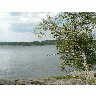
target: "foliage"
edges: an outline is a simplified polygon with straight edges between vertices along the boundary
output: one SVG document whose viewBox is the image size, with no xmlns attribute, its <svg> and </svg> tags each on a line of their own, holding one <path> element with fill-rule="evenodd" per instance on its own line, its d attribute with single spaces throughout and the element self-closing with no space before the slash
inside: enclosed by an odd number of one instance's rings
<svg viewBox="0 0 96 96">
<path fill-rule="evenodd" d="M 46 20 L 44 19 L 41 20 L 43 21 L 38 24 L 40 25 L 36 27 L 34 32 L 41 38 L 41 37 L 45 35 L 46 37 L 46 33 L 49 31 L 51 33 L 52 37 L 56 38 L 58 40 L 62 40 L 62 42 L 58 42 L 57 41 L 56 46 L 59 51 L 59 52 L 62 56 L 60 58 L 62 61 L 61 65 L 58 67 L 61 67 L 61 70 L 65 71 L 65 67 L 68 66 L 74 67 L 78 70 L 89 70 L 94 69 L 94 65 L 96 64 L 96 52 L 95 54 L 96 48 L 96 42 L 93 38 L 92 30 L 93 30 L 96 23 L 96 13 L 94 12 L 61 12 L 61 13 L 54 17 L 55 18 L 48 16 Z"/>
</svg>

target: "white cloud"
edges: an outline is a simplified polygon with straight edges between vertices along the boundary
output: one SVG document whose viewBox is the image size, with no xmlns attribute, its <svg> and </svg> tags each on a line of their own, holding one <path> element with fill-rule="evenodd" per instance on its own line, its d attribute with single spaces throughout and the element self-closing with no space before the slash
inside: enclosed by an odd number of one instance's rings
<svg viewBox="0 0 96 96">
<path fill-rule="evenodd" d="M 25 24 L 27 20 L 28 22 L 28 18 L 21 17 L 20 20 L 21 22 L 25 22 Z"/>
<path fill-rule="evenodd" d="M 29 23 L 32 22 L 38 24 L 41 20 L 42 19 L 47 19 L 47 16 L 45 15 L 49 15 L 53 17 L 57 15 L 56 14 L 59 12 L 34 12 L 30 13 L 29 12 L 25 13 L 22 13 L 20 17 L 20 21 L 23 22 Z"/>
<path fill-rule="evenodd" d="M 57 12 L 34 12 L 30 13 L 28 12 L 26 13 L 22 13 L 20 17 L 20 20 L 23 22 L 27 22 L 25 23 L 30 22 L 38 23 L 42 20 L 40 19 L 47 19 L 47 16 L 45 15 L 49 15 L 53 17 L 57 15 L 59 13 Z"/>
<path fill-rule="evenodd" d="M 38 13 L 38 17 L 44 19 L 45 19 L 47 14 L 45 13 Z"/>
<path fill-rule="evenodd" d="M 11 25 L 7 23 L 9 22 L 3 21 L 1 23 L 1 28 L 5 30 L 7 30 L 10 26 Z"/>
<path fill-rule="evenodd" d="M 9 13 L 5 12 L 1 12 L 3 13 L 0 13 L 0 42 L 28 42 L 35 41 L 39 40 L 41 41 L 42 40 L 49 39 L 51 38 L 49 37 L 48 36 L 41 39 L 41 40 L 37 37 L 33 32 L 35 28 L 41 20 L 42 19 L 46 19 L 47 17 L 46 15 L 54 16 L 58 13 L 54 12 L 23 12 L 25 13 L 21 12 L 13 12 Z"/>
<path fill-rule="evenodd" d="M 52 17 L 56 16 L 59 12 L 50 12 L 49 16 L 50 15 Z"/>
</svg>

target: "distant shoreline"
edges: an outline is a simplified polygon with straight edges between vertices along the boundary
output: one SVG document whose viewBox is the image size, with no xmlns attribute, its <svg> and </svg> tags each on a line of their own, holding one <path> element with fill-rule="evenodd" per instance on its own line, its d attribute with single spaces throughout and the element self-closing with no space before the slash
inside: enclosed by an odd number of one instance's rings
<svg viewBox="0 0 96 96">
<path fill-rule="evenodd" d="M 0 45 L 1 46 L 29 46 L 27 45 Z M 29 45 L 32 46 L 46 46 L 44 45 Z"/>
<path fill-rule="evenodd" d="M 55 42 L 57 42 L 55 41 L 60 42 L 60 40 L 44 40 L 46 41 L 40 41 L 42 42 L 37 41 L 29 42 L 0 42 L 0 45 L 4 45 L 4 46 L 8 45 L 13 46 L 28 46 L 41 45 L 55 45 Z"/>
</svg>

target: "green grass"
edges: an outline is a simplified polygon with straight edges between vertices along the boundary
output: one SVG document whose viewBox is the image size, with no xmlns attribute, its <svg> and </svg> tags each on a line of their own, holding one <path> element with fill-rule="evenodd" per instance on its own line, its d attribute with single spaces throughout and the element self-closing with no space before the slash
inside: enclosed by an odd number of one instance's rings
<svg viewBox="0 0 96 96">
<path fill-rule="evenodd" d="M 68 79 L 73 78 L 80 79 L 82 77 L 76 76 L 77 77 L 69 76 L 52 76 L 48 77 L 40 77 L 43 78 L 49 78 L 62 79 Z"/>
<path fill-rule="evenodd" d="M 95 79 L 92 79 L 88 81 L 92 84 L 93 83 L 95 83 Z"/>
<path fill-rule="evenodd" d="M 20 83 L 21 84 L 18 83 L 15 85 L 23 85 Z"/>
</svg>

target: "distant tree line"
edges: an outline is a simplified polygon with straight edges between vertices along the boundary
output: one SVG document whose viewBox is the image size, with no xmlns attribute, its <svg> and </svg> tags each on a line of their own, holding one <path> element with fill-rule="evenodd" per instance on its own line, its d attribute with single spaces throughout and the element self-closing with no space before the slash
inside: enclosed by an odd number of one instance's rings
<svg viewBox="0 0 96 96">
<path fill-rule="evenodd" d="M 55 45 L 55 42 L 60 42 L 60 40 L 46 40 L 44 41 L 40 41 L 42 42 L 37 41 L 29 42 L 0 42 L 0 45 L 7 45 L 20 46 L 27 46 L 40 45 Z"/>
</svg>

